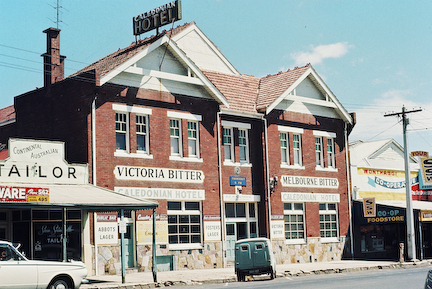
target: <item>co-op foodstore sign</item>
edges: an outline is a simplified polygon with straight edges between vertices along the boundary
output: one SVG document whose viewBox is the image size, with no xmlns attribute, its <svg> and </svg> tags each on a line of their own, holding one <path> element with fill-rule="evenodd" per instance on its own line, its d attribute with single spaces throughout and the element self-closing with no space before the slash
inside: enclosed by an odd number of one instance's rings
<svg viewBox="0 0 432 289">
<path fill-rule="evenodd" d="M 178 20 L 181 20 L 182 16 L 181 11 L 181 1 L 172 1 L 168 3 L 156 8 L 149 11 L 133 17 L 133 35 L 139 35 L 146 32 L 160 27 Z"/>
</svg>

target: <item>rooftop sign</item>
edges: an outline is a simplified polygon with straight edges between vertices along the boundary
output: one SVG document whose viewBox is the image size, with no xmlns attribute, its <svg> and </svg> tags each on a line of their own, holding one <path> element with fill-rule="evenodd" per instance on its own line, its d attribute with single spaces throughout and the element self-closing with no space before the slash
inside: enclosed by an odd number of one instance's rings
<svg viewBox="0 0 432 289">
<path fill-rule="evenodd" d="M 133 35 L 139 35 L 148 31 L 152 30 L 181 19 L 182 18 L 181 11 L 181 2 L 178 0 L 176 1 L 172 1 L 168 3 L 144 13 L 137 16 L 133 17 Z"/>
</svg>

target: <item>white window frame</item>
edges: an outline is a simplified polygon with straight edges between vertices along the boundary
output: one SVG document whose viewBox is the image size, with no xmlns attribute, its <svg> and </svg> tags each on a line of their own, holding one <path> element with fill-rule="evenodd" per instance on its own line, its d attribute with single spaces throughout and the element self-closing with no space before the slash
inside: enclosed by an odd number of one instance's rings
<svg viewBox="0 0 432 289">
<path fill-rule="evenodd" d="M 318 168 L 324 168 L 323 151 L 323 137 L 321 136 L 315 136 L 315 148 L 316 166 Z"/>
<path fill-rule="evenodd" d="M 191 158 L 198 158 L 200 157 L 199 142 L 199 122 L 195 121 L 188 120 L 187 125 L 188 123 L 188 157 Z M 193 146 L 195 150 L 195 154 L 192 154 L 191 151 L 191 142 L 195 144 Z M 192 124 L 196 127 L 192 129 L 191 130 L 189 124 Z M 191 132 L 195 132 L 196 135 L 195 136 L 191 136 L 190 133 Z"/>
<path fill-rule="evenodd" d="M 224 153 L 224 165 L 233 166 L 245 166 L 250 167 L 253 165 L 250 163 L 249 154 L 249 139 L 248 132 L 251 128 L 251 125 L 248 123 L 244 123 L 229 121 L 222 120 L 221 122 L 222 130 L 222 134 L 224 137 L 224 130 L 228 128 L 231 132 L 231 149 L 230 147 L 231 155 L 231 159 L 227 159 L 225 156 L 225 140 L 223 137 Z M 244 130 L 246 133 L 246 161 L 243 161 L 235 162 L 235 151 L 234 132 L 234 128 L 237 128 L 240 132 L 240 130 Z"/>
<path fill-rule="evenodd" d="M 278 130 L 280 134 L 282 133 L 286 133 L 288 144 L 288 163 L 283 163 L 282 161 L 280 167 L 282 168 L 297 169 L 305 169 L 303 165 L 302 144 L 301 145 L 302 134 L 304 133 L 304 129 L 300 128 L 284 126 L 278 125 Z M 296 149 L 294 145 L 294 138 L 295 134 L 299 136 L 299 149 Z M 289 150 L 292 145 L 293 151 L 292 150 L 293 156 L 293 164 L 289 158 L 290 154 Z M 295 154 L 298 153 L 299 159 L 299 163 L 295 163 Z M 292 133 L 292 141 L 290 140 L 289 133 Z"/>
<path fill-rule="evenodd" d="M 321 242 L 325 243 L 328 242 L 339 242 L 339 232 L 338 211 L 338 203 L 319 203 L 320 229 Z M 332 232 L 335 230 L 336 232 L 336 236 L 324 237 L 321 236 L 324 233 L 328 231 Z M 323 232 L 322 228 L 321 224 L 324 224 L 324 227 L 327 223 L 331 225 L 334 223 L 336 228 L 325 228 Z M 326 216 L 334 216 L 334 220 L 321 220 L 321 216 L 325 217 Z M 329 209 L 329 206 L 333 206 L 336 208 L 334 209 Z M 325 208 L 323 211 L 321 208 L 323 205 Z"/>
<path fill-rule="evenodd" d="M 136 114 L 136 133 L 137 149 L 137 153 L 145 154 L 149 155 L 150 150 L 149 143 L 149 119 L 148 115 L 138 114 Z M 144 136 L 145 150 L 142 150 L 138 149 L 138 136 Z M 138 126 L 142 127 L 143 125 L 145 129 L 145 131 L 143 132 L 138 132 Z M 139 123 L 138 122 L 138 118 L 140 118 L 144 119 L 145 124 Z"/>
<path fill-rule="evenodd" d="M 181 119 L 177 119 L 171 118 L 170 121 L 170 154 L 171 156 L 182 157 L 182 121 Z M 173 141 L 177 143 L 177 146 L 178 152 L 173 152 Z M 178 131 L 178 135 L 174 135 L 173 136 L 172 131 Z M 172 126 L 172 124 L 176 124 L 176 126 Z"/>
<path fill-rule="evenodd" d="M 302 159 L 302 141 L 301 134 L 294 133 L 293 136 L 293 154 L 294 156 L 293 165 L 296 166 L 302 167 L 303 164 Z M 296 148 L 295 143 L 297 143 L 297 141 L 295 139 L 296 135 L 298 138 L 298 148 Z M 296 162 L 296 156 L 298 156 L 298 162 Z"/>
<path fill-rule="evenodd" d="M 116 151 L 124 152 L 129 153 L 130 151 L 130 143 L 129 139 L 130 139 L 129 119 L 129 114 L 124 112 L 115 112 L 115 117 L 116 131 L 115 129 L 116 135 Z M 124 135 L 125 141 L 125 147 L 126 148 L 122 149 L 117 148 L 117 134 L 121 134 Z M 116 116 L 124 116 L 125 120 L 124 121 L 122 120 L 118 121 Z M 119 125 L 121 126 L 125 125 L 125 130 L 121 129 L 117 129 L 117 124 L 121 124 Z"/>
<path fill-rule="evenodd" d="M 169 159 L 175 161 L 198 162 L 203 162 L 203 158 L 200 158 L 200 136 L 199 138 L 200 131 L 199 127 L 202 120 L 202 116 L 189 113 L 180 112 L 174 111 L 167 111 L 167 117 L 171 119 L 175 119 L 179 120 L 180 126 L 180 146 L 183 142 L 182 121 L 185 120 L 197 123 L 197 141 L 196 146 L 197 156 L 189 155 L 189 147 L 188 150 L 188 155 L 186 156 L 183 155 L 183 146 L 181 149 L 179 154 L 174 154 L 170 153 Z M 188 138 L 188 144 L 189 142 L 189 136 L 184 136 Z M 171 137 L 171 132 L 169 136 Z"/>
<path fill-rule="evenodd" d="M 120 104 L 112 104 L 112 110 L 116 113 L 121 113 L 126 114 L 127 122 L 127 127 L 126 144 L 127 150 L 115 150 L 114 156 L 118 157 L 137 158 L 153 159 L 153 156 L 149 153 L 150 151 L 148 150 L 148 153 L 139 152 L 133 153 L 130 152 L 130 127 L 129 129 L 130 121 L 130 113 L 134 113 L 138 115 L 147 115 L 147 128 L 148 148 L 149 150 L 149 139 L 150 137 L 148 131 L 148 122 L 149 118 L 148 116 L 152 114 L 152 109 L 144 107 L 139 106 L 135 106 Z"/>
<path fill-rule="evenodd" d="M 284 205 L 284 231 L 285 243 L 288 244 L 301 244 L 306 243 L 306 226 L 305 207 L 305 203 L 293 202 L 285 202 Z M 294 215 L 299 216 L 300 214 L 303 218 L 302 224 L 303 226 L 303 238 L 289 239 L 286 238 L 286 232 L 285 227 L 287 224 L 285 220 L 286 216 L 292 216 L 290 215 Z M 291 204 L 291 209 L 285 209 L 285 204 Z M 299 204 L 303 205 L 301 210 L 300 210 L 296 208 L 296 204 L 297 206 Z M 288 223 L 291 224 L 291 222 Z"/>
<path fill-rule="evenodd" d="M 169 249 L 175 250 L 186 249 L 203 249 L 203 242 L 204 234 L 203 229 L 202 201 L 190 200 L 181 201 L 177 200 L 168 200 L 168 202 L 181 202 L 181 210 L 169 210 L 167 205 L 167 217 L 169 218 L 170 215 L 174 215 L 178 216 L 183 215 L 195 215 L 193 216 L 199 215 L 200 220 L 199 224 L 200 228 L 200 237 L 201 243 L 183 243 L 173 244 L 169 243 L 169 228 L 168 231 L 168 237 Z M 199 210 L 186 210 L 186 202 L 194 202 L 199 203 Z M 177 232 L 177 235 L 180 236 L 180 232 Z M 188 235 L 192 235 L 191 231 Z M 170 224 L 167 225 L 170 226 Z"/>
<path fill-rule="evenodd" d="M 334 138 L 327 138 L 327 155 L 328 167 L 331 168 L 335 169 L 336 168 L 335 161 L 335 151 Z"/>
<path fill-rule="evenodd" d="M 321 147 L 322 161 L 322 165 L 320 166 L 316 165 L 316 170 L 321 170 L 337 172 L 338 171 L 335 165 L 336 160 L 335 155 L 335 148 L 334 141 L 336 138 L 336 134 L 332 132 L 318 131 L 313 130 L 313 135 L 314 135 L 316 139 L 317 137 L 321 138 Z M 323 139 L 324 137 L 328 139 L 333 139 L 333 166 L 330 166 L 324 167 L 324 146 L 323 148 L 324 143 Z M 327 142 L 326 144 L 326 149 L 327 147 Z"/>
<path fill-rule="evenodd" d="M 280 132 L 280 140 L 281 158 L 281 165 L 284 165 L 289 166 L 290 164 L 290 159 L 289 146 L 290 148 L 289 139 L 289 133 L 287 132 Z M 286 144 L 286 146 L 283 146 L 282 144 L 283 140 Z M 286 161 L 282 160 L 285 158 Z M 284 139 L 281 138 L 284 137 Z"/>
<path fill-rule="evenodd" d="M 238 130 L 239 150 L 239 154 L 240 162 L 241 164 L 245 163 L 249 163 L 249 143 L 248 130 L 239 128 Z M 242 150 L 244 150 L 244 158 L 242 161 Z M 241 140 L 244 140 L 245 143 L 241 143 Z M 240 135 L 244 133 L 244 135 Z"/>
<path fill-rule="evenodd" d="M 229 127 L 223 127 L 223 138 L 224 154 L 224 158 L 225 162 L 230 162 L 234 163 L 234 145 L 233 128 Z M 229 153 L 229 158 L 227 155 L 227 150 Z M 227 141 L 225 140 L 229 140 L 229 142 Z M 226 133 L 227 131 L 227 135 Z M 229 135 L 228 133 L 229 131 Z"/>
</svg>

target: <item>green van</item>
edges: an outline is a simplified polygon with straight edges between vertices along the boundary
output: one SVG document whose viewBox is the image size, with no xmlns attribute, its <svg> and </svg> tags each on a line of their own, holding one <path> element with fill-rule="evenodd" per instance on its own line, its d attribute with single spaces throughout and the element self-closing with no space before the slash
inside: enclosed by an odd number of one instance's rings
<svg viewBox="0 0 432 289">
<path fill-rule="evenodd" d="M 235 269 L 238 281 L 244 281 L 246 275 L 256 275 L 269 274 L 271 279 L 276 278 L 276 266 L 270 239 L 262 238 L 252 238 L 250 239 L 246 239 L 240 240 L 235 243 Z"/>
</svg>

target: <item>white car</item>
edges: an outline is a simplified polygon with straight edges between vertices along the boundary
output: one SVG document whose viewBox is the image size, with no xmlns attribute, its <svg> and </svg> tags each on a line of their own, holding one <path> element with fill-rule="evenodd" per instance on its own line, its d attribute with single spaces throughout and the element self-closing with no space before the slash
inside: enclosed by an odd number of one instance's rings
<svg viewBox="0 0 432 289">
<path fill-rule="evenodd" d="M 66 262 L 41 261 L 33 260 L 29 260 L 25 257 L 14 247 L 12 243 L 4 241 L 0 241 L 0 288 L 14 288 L 25 289 L 29 288 L 65 289 L 79 288 L 82 282 L 87 275 L 87 270 L 84 263 L 76 261 Z"/>
</svg>

